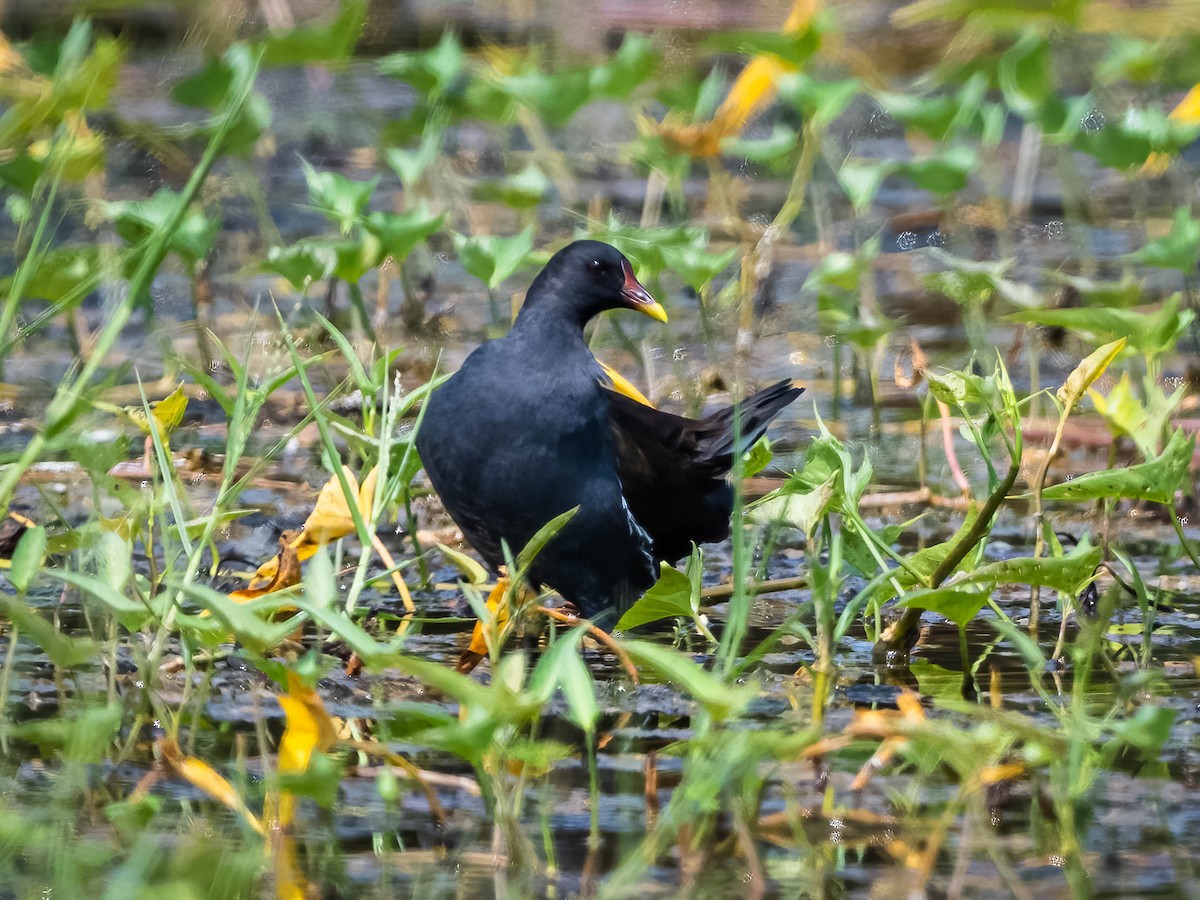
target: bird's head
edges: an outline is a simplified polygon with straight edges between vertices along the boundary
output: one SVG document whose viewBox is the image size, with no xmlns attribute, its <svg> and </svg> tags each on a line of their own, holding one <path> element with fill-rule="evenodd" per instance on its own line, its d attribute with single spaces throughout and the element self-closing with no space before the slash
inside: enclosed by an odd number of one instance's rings
<svg viewBox="0 0 1200 900">
<path fill-rule="evenodd" d="M 639 282 L 628 259 L 613 246 L 594 240 L 581 240 L 572 243 L 555 254 L 534 281 L 526 296 L 525 309 L 556 309 L 578 321 L 581 325 L 600 312 L 620 308 L 635 309 L 661 322 L 667 322 L 666 311 Z"/>
</svg>

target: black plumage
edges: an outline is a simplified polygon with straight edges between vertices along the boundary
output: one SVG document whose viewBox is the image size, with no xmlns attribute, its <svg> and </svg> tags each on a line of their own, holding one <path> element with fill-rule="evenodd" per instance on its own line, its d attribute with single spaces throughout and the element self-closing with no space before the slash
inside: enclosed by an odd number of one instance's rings
<svg viewBox="0 0 1200 900">
<path fill-rule="evenodd" d="M 763 436 L 771 420 L 803 392 L 786 379 L 756 393 L 740 403 L 740 437 L 735 444 L 735 408 L 728 406 L 698 421 L 648 407 L 619 393 L 608 391 L 610 424 L 616 441 L 619 473 L 624 495 L 633 514 L 652 539 L 654 558 L 674 561 L 690 552 L 691 544 L 724 540 L 729 534 L 734 492 L 726 477 L 733 466 L 735 454 L 743 452 Z"/>
<path fill-rule="evenodd" d="M 656 580 L 659 559 L 673 560 L 687 553 L 692 542 L 719 540 L 727 536 L 733 495 L 725 478 L 735 455 L 761 436 L 770 420 L 801 392 L 785 381 L 766 389 L 741 404 L 741 440 L 735 445 L 732 407 L 700 420 L 690 420 L 647 407 L 606 388 L 604 373 L 585 343 L 583 327 L 595 314 L 617 307 L 635 308 L 665 322 L 665 313 L 637 281 L 628 260 L 614 248 L 596 241 L 577 241 L 556 254 L 534 281 L 510 333 L 479 347 L 428 400 L 416 441 L 426 472 L 452 518 L 488 564 L 495 569 L 504 563 L 502 540 L 516 554 L 546 522 L 577 505 L 580 511 L 539 554 L 530 571 L 533 581 L 553 588 L 590 618 L 613 606 L 621 611 Z"/>
</svg>

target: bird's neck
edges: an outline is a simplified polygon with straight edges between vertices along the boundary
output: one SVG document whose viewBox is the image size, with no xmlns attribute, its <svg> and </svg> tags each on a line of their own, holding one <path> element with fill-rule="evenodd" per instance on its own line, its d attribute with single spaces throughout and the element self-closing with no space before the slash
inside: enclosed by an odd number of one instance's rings
<svg viewBox="0 0 1200 900">
<path fill-rule="evenodd" d="M 591 315 L 584 316 L 569 309 L 557 309 L 541 305 L 534 307 L 525 307 L 520 311 L 512 328 L 512 334 L 526 338 L 535 337 L 542 340 L 551 339 L 554 344 L 565 348 L 586 347 L 584 336 L 584 326 Z"/>
</svg>

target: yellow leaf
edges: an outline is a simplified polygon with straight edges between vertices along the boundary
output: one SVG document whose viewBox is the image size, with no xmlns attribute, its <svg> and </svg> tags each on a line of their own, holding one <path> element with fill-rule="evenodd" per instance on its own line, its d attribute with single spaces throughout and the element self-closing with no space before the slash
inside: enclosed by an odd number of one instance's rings
<svg viewBox="0 0 1200 900">
<path fill-rule="evenodd" d="M 236 812 L 261 836 L 266 833 L 260 820 L 250 811 L 234 787 L 222 776 L 204 762 L 196 758 L 184 755 L 175 741 L 164 738 L 156 742 L 156 749 L 161 760 L 175 775 L 184 779 L 228 808 Z"/>
<path fill-rule="evenodd" d="M 489 594 L 486 605 L 491 615 L 491 624 L 481 620 L 476 623 L 468 649 L 461 654 L 456 667 L 459 672 L 465 673 L 473 670 L 480 661 L 488 656 L 490 648 L 509 620 L 509 609 L 505 600 L 510 582 L 505 576 L 500 578 Z"/>
<path fill-rule="evenodd" d="M 1189 124 L 1195 124 L 1200 123 L 1200 83 L 1192 87 L 1188 93 L 1172 111 L 1168 117 Z"/>
<path fill-rule="evenodd" d="M 1024 774 L 1025 768 L 1022 764 L 1016 763 L 989 766 L 985 767 L 978 772 L 976 776 L 980 784 L 985 785 L 1014 780 Z"/>
<path fill-rule="evenodd" d="M 334 744 L 337 737 L 337 728 L 316 692 L 302 682 L 290 671 L 287 676 L 288 691 L 278 698 L 286 718 L 286 728 L 280 743 L 278 769 L 280 773 L 293 774 L 305 772 L 314 750 L 324 751 Z"/>
<path fill-rule="evenodd" d="M 277 697 L 286 717 L 285 731 L 279 745 L 277 771 L 281 774 L 300 774 L 306 771 L 314 751 L 326 751 L 337 739 L 337 727 L 325 709 L 320 697 L 289 671 L 287 677 L 287 692 Z M 286 829 L 294 817 L 295 797 L 286 790 L 276 795 L 269 796 L 264 808 L 264 818 L 271 826 L 272 830 Z"/>
<path fill-rule="evenodd" d="M 355 528 L 346 496 L 342 489 L 339 479 L 335 476 L 328 481 L 322 489 L 311 513 L 305 523 L 303 536 L 305 541 L 317 545 L 334 541 L 353 533 Z M 348 485 L 364 521 L 369 521 L 372 517 L 375 488 L 378 477 L 378 467 L 373 468 L 360 487 L 356 478 L 347 466 L 342 466 Z"/>
<path fill-rule="evenodd" d="M 1068 414 L 1091 384 L 1102 375 L 1109 365 L 1125 347 L 1127 339 L 1123 337 L 1116 341 L 1103 345 L 1079 363 L 1056 393 L 1056 397 L 1063 406 L 1063 415 Z"/>
<path fill-rule="evenodd" d="M 1200 123 L 1200 83 L 1193 86 L 1181 101 L 1169 114 L 1169 118 L 1177 120 L 1187 124 L 1195 124 Z M 1153 176 L 1158 176 L 1165 172 L 1169 164 L 1170 155 L 1156 151 L 1150 155 L 1142 167 L 1143 173 Z"/>
<path fill-rule="evenodd" d="M 151 410 L 161 436 L 168 436 L 178 427 L 182 420 L 188 404 L 188 400 L 182 382 L 172 393 L 162 400 L 151 405 Z"/>
<path fill-rule="evenodd" d="M 740 132 L 750 117 L 773 98 L 777 82 L 783 74 L 795 70 L 795 66 L 784 62 L 774 55 L 760 54 L 751 58 L 731 87 L 730 91 L 710 122 L 682 127 L 666 125 L 661 129 L 663 134 L 681 149 L 697 157 L 712 157 L 719 153 L 722 140 Z M 786 34 L 800 32 L 810 23 L 819 5 L 819 0 L 796 0 L 781 31 Z"/>
</svg>

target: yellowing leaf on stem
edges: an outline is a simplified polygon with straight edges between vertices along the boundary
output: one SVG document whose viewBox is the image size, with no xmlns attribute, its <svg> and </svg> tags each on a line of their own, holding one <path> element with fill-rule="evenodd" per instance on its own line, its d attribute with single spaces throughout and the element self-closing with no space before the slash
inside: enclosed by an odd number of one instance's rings
<svg viewBox="0 0 1200 900">
<path fill-rule="evenodd" d="M 171 394 L 161 400 L 150 403 L 150 409 L 160 435 L 165 440 L 181 423 L 188 404 L 187 397 L 182 382 Z M 139 405 L 121 406 L 101 401 L 94 401 L 94 405 L 100 410 L 116 415 L 125 421 L 136 426 L 142 433 L 150 435 L 150 428 L 144 407 Z"/>
<path fill-rule="evenodd" d="M 185 780 L 242 817 L 252 829 L 261 835 L 265 833 L 262 823 L 248 808 L 238 792 L 227 780 L 206 763 L 194 757 L 185 756 L 175 741 L 163 737 L 155 745 L 156 752 L 163 763 L 172 773 Z"/>
<path fill-rule="evenodd" d="M 291 672 L 287 672 L 287 692 L 277 697 L 286 717 L 285 731 L 279 745 L 277 771 L 282 775 L 297 775 L 306 772 L 314 752 L 327 750 L 337 740 L 337 726 L 326 710 L 319 696 Z M 276 795 L 268 796 L 264 817 L 273 830 L 284 829 L 290 824 L 294 815 L 295 797 L 287 791 L 281 791 Z"/>
<path fill-rule="evenodd" d="M 660 129 L 661 133 L 680 149 L 697 158 L 713 157 L 719 153 L 722 140 L 739 133 L 753 114 L 767 104 L 774 96 L 776 85 L 782 75 L 795 70 L 796 66 L 773 55 L 764 53 L 753 56 L 733 84 L 727 96 L 709 122 L 685 126 L 672 126 L 664 122 Z M 795 34 L 801 32 L 810 24 L 819 6 L 819 0 L 795 0 L 791 11 L 781 30 L 785 34 Z"/>
<path fill-rule="evenodd" d="M 298 551 L 302 535 L 295 531 L 286 531 L 279 537 L 280 549 L 278 554 L 260 567 L 247 588 L 229 593 L 229 598 L 235 602 L 244 603 L 270 593 L 276 592 L 299 584 L 301 580 L 301 562 L 303 557 Z M 317 549 L 313 545 L 306 555 L 311 556 Z"/>
<path fill-rule="evenodd" d="M 1056 393 L 1056 397 L 1062 405 L 1064 417 L 1068 414 L 1090 386 L 1102 375 L 1109 365 L 1124 348 L 1128 340 L 1123 337 L 1100 347 L 1079 363 Z"/>
<path fill-rule="evenodd" d="M 1169 114 L 1169 118 L 1188 124 L 1200 124 L 1200 83 L 1193 86 L 1181 101 Z M 1156 152 L 1148 157 L 1142 168 L 1143 173 L 1153 176 L 1161 175 L 1168 167 L 1170 158 L 1166 153 Z"/>
<path fill-rule="evenodd" d="M 286 716 L 286 728 L 279 747 L 278 771 L 287 774 L 296 774 L 306 771 L 313 752 L 327 750 L 337 739 L 337 726 L 326 710 L 321 699 L 314 690 L 301 682 L 297 676 L 290 672 L 287 676 L 288 692 L 277 698 Z"/>
<path fill-rule="evenodd" d="M 510 583 L 508 577 L 501 577 L 490 593 L 486 602 L 487 609 L 491 614 L 491 622 L 478 621 L 473 629 L 471 641 L 467 650 L 462 653 L 456 665 L 456 670 L 464 674 L 473 670 L 481 660 L 488 656 L 490 648 L 509 620 L 509 612 L 508 605 L 505 601 Z"/>
<path fill-rule="evenodd" d="M 339 479 L 335 476 L 328 481 L 319 495 L 313 510 L 304 525 L 303 538 L 306 543 L 318 544 L 332 542 L 355 532 L 354 520 Z M 372 517 L 375 488 L 378 477 L 378 466 L 372 469 L 360 487 L 356 478 L 349 468 L 344 466 L 343 471 L 348 485 L 355 496 L 355 502 L 364 521 Z"/>
</svg>

